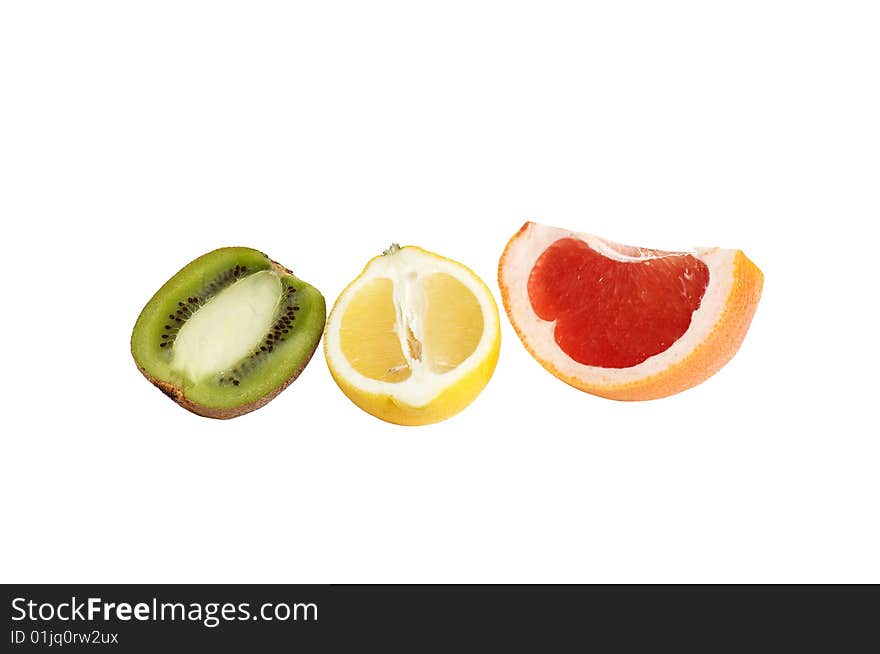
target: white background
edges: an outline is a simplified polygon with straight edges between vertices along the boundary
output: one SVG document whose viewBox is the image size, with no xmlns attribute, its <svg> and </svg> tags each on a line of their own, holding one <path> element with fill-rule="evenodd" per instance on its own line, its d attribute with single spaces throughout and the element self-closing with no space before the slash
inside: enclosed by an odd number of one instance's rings
<svg viewBox="0 0 880 654">
<path fill-rule="evenodd" d="M 5 581 L 184 582 L 879 582 L 876 259 L 880 169 L 880 26 L 875 2 L 657 2 L 526 3 L 4 2 L 0 11 L 0 219 L 3 225 L 2 398 L 0 580 Z M 766 273 L 764 297 L 738 357 L 706 384 L 670 399 L 622 404 L 586 395 L 552 378 L 525 352 L 504 315 L 502 353 L 494 378 L 470 409 L 440 425 L 408 429 L 383 423 L 356 409 L 334 385 L 320 351 L 294 385 L 261 411 L 227 422 L 198 418 L 173 404 L 141 377 L 129 355 L 129 334 L 142 305 L 167 278 L 197 255 L 223 245 L 248 245 L 270 253 L 333 300 L 369 259 L 393 241 L 420 245 L 470 265 L 497 293 L 496 264 L 506 240 L 528 219 L 595 233 L 630 244 L 668 248 L 708 245 L 742 248 Z"/>
</svg>

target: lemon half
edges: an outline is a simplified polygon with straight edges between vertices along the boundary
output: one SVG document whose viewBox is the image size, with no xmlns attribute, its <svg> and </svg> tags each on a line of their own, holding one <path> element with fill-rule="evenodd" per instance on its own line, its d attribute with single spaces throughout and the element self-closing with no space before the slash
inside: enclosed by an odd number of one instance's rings
<svg viewBox="0 0 880 654">
<path fill-rule="evenodd" d="M 460 263 L 414 246 L 401 247 L 394 245 L 382 255 L 370 260 L 360 275 L 345 288 L 332 309 L 325 331 L 324 350 L 330 372 L 342 391 L 361 409 L 385 421 L 403 425 L 421 425 L 441 421 L 459 412 L 472 402 L 489 381 L 497 363 L 500 347 L 500 326 L 497 306 L 488 288 L 476 274 Z"/>
</svg>

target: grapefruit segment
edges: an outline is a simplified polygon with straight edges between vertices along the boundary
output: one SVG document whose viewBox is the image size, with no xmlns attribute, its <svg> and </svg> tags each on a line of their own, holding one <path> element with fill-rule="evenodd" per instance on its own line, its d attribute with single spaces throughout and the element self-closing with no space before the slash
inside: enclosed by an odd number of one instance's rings
<svg viewBox="0 0 880 654">
<path fill-rule="evenodd" d="M 504 306 L 515 329 L 528 351 L 551 373 L 581 390 L 617 400 L 643 400 L 668 396 L 701 383 L 731 359 L 742 342 L 760 298 L 763 274 L 739 249 L 703 248 L 688 252 L 674 252 L 620 245 L 588 234 L 579 233 L 529 222 L 510 240 L 499 262 L 499 280 Z"/>
<path fill-rule="evenodd" d="M 594 250 L 583 239 L 563 238 L 550 245 L 538 258 L 528 280 L 528 294 L 533 309 L 542 320 L 555 321 L 555 339 L 560 348 L 576 361 L 586 365 L 625 369 L 667 349 L 684 334 L 690 324 L 692 313 L 698 309 L 709 280 L 708 267 L 690 254 L 644 250 L 636 256 L 621 255 L 623 259 L 613 259 Z"/>
</svg>

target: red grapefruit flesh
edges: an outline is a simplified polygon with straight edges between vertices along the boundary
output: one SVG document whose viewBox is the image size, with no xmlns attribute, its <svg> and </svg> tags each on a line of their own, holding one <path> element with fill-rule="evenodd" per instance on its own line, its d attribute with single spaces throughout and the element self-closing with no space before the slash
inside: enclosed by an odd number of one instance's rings
<svg viewBox="0 0 880 654">
<path fill-rule="evenodd" d="M 636 365 L 667 349 L 688 330 L 693 312 L 698 309 L 709 280 L 709 268 L 691 254 L 641 250 L 639 254 L 647 254 L 652 258 L 621 261 L 604 256 L 579 239 L 564 238 L 555 242 L 540 255 L 528 279 L 528 295 L 535 313 L 543 320 L 555 322 L 554 336 L 558 346 L 574 360 L 585 365 L 613 368 L 624 368 Z"/>
</svg>

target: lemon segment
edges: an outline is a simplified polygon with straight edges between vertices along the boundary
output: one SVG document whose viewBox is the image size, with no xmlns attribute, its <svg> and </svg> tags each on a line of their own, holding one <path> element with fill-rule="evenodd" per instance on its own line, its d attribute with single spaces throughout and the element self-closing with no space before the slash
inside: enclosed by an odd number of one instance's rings
<svg viewBox="0 0 880 654">
<path fill-rule="evenodd" d="M 425 319 L 425 356 L 432 371 L 436 373 L 444 373 L 454 369 L 469 357 L 478 345 L 483 332 L 484 325 L 481 307 L 476 297 L 456 278 L 446 273 L 438 273 L 427 276 L 422 282 L 427 300 L 427 311 Z"/>
<path fill-rule="evenodd" d="M 369 281 L 352 299 L 343 315 L 340 333 L 340 343 L 343 354 L 357 372 L 365 377 L 390 382 L 399 382 L 408 378 L 411 373 L 408 362 L 404 356 L 396 329 L 396 314 L 393 299 L 393 282 L 385 277 Z"/>
<path fill-rule="evenodd" d="M 356 404 L 369 413 L 386 421 L 408 425 L 425 424 L 445 419 L 465 408 L 486 385 L 494 370 L 500 347 L 500 332 L 497 306 L 488 288 L 471 270 L 459 263 L 419 248 L 410 247 L 392 249 L 368 262 L 363 272 L 342 292 L 331 312 L 325 332 L 324 350 L 330 372 L 344 393 Z"/>
</svg>

